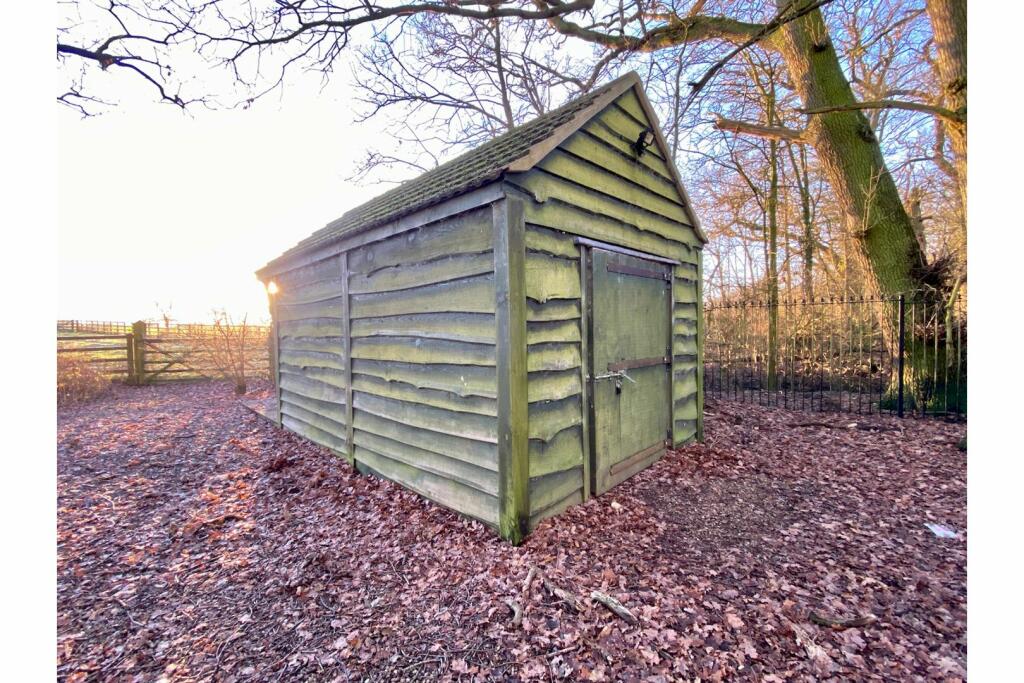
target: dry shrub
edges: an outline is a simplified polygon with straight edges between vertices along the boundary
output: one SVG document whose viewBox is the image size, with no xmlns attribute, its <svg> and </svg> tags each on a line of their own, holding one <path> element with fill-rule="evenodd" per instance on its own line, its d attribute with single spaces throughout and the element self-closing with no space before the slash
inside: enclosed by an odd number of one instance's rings
<svg viewBox="0 0 1024 683">
<path fill-rule="evenodd" d="M 248 377 L 253 374 L 255 355 L 267 348 L 267 334 L 265 329 L 247 323 L 247 317 L 243 317 L 240 322 L 236 322 L 223 310 L 214 310 L 214 322 L 209 331 L 196 339 L 198 346 L 205 351 L 209 361 L 220 376 L 233 382 L 236 394 L 246 394 Z"/>
<path fill-rule="evenodd" d="M 57 405 L 63 405 L 82 402 L 97 398 L 105 394 L 111 387 L 111 381 L 82 357 L 71 357 L 69 353 L 57 356 Z"/>
</svg>

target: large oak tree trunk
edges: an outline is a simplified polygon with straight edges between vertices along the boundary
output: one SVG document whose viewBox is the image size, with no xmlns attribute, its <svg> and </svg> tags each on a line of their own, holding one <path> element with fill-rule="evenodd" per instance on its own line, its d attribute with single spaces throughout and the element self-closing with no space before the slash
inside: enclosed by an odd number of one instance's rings
<svg viewBox="0 0 1024 683">
<path fill-rule="evenodd" d="M 810 116 L 805 136 L 814 146 L 827 179 L 845 213 L 846 226 L 873 294 L 889 297 L 928 290 L 940 317 L 943 298 L 940 274 L 929 271 L 923 245 L 915 233 L 913 217 L 907 211 L 882 156 L 881 148 L 865 115 L 856 109 Z M 783 57 L 806 109 L 854 105 L 857 101 L 842 68 L 819 9 L 787 24 L 772 37 L 772 45 Z M 916 352 L 905 357 L 905 378 L 909 393 L 921 396 L 935 396 L 945 391 L 945 386 L 936 386 L 935 369 L 947 367 L 944 340 L 926 335 L 912 326 L 907 328 Z M 964 4 L 959 0 L 930 0 L 929 5 L 941 6 L 937 40 L 947 40 L 939 34 L 958 32 L 966 22 L 957 17 L 956 6 Z M 889 349 L 896 352 L 898 323 L 894 306 L 882 306 L 878 318 Z M 966 172 L 966 125 L 949 133 L 955 149 L 962 144 L 963 158 L 958 160 L 958 171 Z M 966 80 L 956 76 L 945 86 L 951 97 L 953 90 L 966 96 Z M 960 63 L 956 48 L 946 67 L 954 76 L 965 63 Z M 955 37 L 946 42 L 961 44 Z"/>
<path fill-rule="evenodd" d="M 814 147 L 825 175 L 845 216 L 847 231 L 857 248 L 853 250 L 861 263 L 870 293 L 887 297 L 929 290 L 941 297 L 944 286 L 940 273 L 928 268 L 925 253 L 915 234 L 913 223 L 886 165 L 871 124 L 861 110 L 839 60 L 821 12 L 810 0 L 776 0 L 780 17 L 788 14 L 798 16 L 764 35 L 765 27 L 722 17 L 689 15 L 639 38 L 609 35 L 555 17 L 548 20 L 557 30 L 619 50 L 654 51 L 676 45 L 710 39 L 730 40 L 741 47 L 756 42 L 781 54 L 805 109 L 823 111 L 810 116 L 806 132 L 719 119 L 719 129 L 811 143 Z M 966 113 L 966 0 L 928 0 L 928 10 L 935 32 L 945 94 L 954 112 Z M 949 136 L 958 156 L 962 179 L 966 180 L 966 118 L 961 126 L 952 121 Z M 879 313 L 889 350 L 895 349 L 896 316 Z M 909 368 L 911 377 L 923 376 L 924 369 Z"/>
<path fill-rule="evenodd" d="M 875 293 L 890 296 L 919 289 L 925 269 L 925 259 L 914 233 L 913 225 L 883 158 L 881 149 L 867 119 L 862 112 L 854 110 L 834 112 L 810 116 L 805 136 L 815 148 L 823 170 L 844 212 L 848 231 L 854 239 L 865 262 L 865 272 Z M 788 23 L 773 36 L 772 44 L 782 55 L 805 107 L 811 109 L 855 104 L 856 100 L 848 80 L 843 72 L 820 11 L 816 10 L 803 17 Z"/>
</svg>

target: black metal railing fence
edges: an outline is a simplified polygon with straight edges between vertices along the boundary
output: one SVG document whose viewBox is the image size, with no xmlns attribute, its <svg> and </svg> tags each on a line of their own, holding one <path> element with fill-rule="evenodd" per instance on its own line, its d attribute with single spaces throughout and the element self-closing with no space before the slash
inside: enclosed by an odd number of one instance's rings
<svg viewBox="0 0 1024 683">
<path fill-rule="evenodd" d="M 957 418 L 966 417 L 966 302 L 960 295 L 949 300 L 919 294 L 887 298 L 860 297 L 807 300 L 712 302 L 705 305 L 704 395 L 803 410 L 836 411 L 864 414 L 929 415 Z"/>
</svg>

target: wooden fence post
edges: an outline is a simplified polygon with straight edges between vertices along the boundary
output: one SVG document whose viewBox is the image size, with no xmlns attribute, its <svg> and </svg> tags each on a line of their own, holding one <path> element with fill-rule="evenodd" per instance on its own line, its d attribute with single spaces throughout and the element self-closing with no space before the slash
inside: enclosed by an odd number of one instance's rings
<svg viewBox="0 0 1024 683">
<path fill-rule="evenodd" d="M 145 349 L 146 323 L 143 321 L 136 321 L 132 326 L 132 335 L 131 335 L 133 350 L 131 354 L 133 362 L 133 366 L 134 384 L 143 384 L 145 381 Z"/>
<path fill-rule="evenodd" d="M 132 333 L 125 334 L 126 348 L 127 376 L 127 382 L 130 386 L 136 384 L 134 356 L 134 337 Z"/>
</svg>

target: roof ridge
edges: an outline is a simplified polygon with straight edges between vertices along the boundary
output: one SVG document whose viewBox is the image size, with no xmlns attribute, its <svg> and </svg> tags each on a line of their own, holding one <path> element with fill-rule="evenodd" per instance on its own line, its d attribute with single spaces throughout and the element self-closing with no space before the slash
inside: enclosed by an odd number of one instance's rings
<svg viewBox="0 0 1024 683">
<path fill-rule="evenodd" d="M 634 79 L 639 83 L 639 76 L 635 71 L 631 71 L 620 77 L 569 100 L 558 107 L 542 114 L 538 115 L 519 125 L 462 152 L 457 156 L 400 183 L 394 187 L 347 211 L 340 217 L 327 224 L 324 228 L 329 228 L 343 220 L 346 216 L 354 214 L 374 201 L 400 189 L 404 186 L 428 175 L 440 172 L 463 161 L 485 146 L 492 145 L 496 146 L 515 135 L 521 134 L 523 129 L 551 117 L 555 117 L 571 108 L 584 99 L 592 97 L 597 97 L 599 92 L 604 92 L 627 80 Z"/>
<path fill-rule="evenodd" d="M 495 137 L 483 142 L 451 159 L 380 194 L 353 208 L 304 239 L 269 263 L 267 267 L 284 258 L 307 251 L 335 238 L 373 227 L 481 186 L 496 179 L 508 170 L 524 171 L 535 164 L 574 130 L 579 128 L 597 112 L 588 110 L 605 95 L 616 97 L 641 81 L 636 71 L 631 71 Z"/>
</svg>

